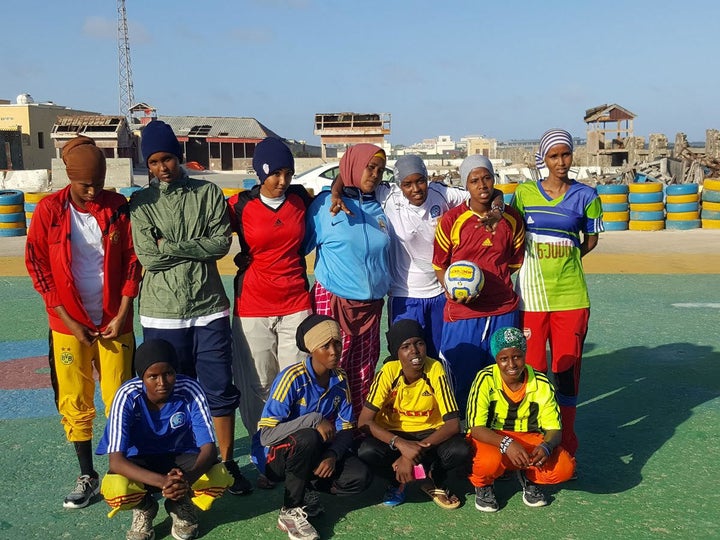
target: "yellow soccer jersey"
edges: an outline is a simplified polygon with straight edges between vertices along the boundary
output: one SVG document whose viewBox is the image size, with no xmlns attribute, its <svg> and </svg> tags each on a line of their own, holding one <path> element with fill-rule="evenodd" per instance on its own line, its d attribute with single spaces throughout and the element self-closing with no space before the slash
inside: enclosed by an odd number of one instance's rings
<svg viewBox="0 0 720 540">
<path fill-rule="evenodd" d="M 443 366 L 439 361 L 427 357 L 423 371 L 423 376 L 411 384 L 407 384 L 403 376 L 400 360 L 388 361 L 376 375 L 367 397 L 365 405 L 378 413 L 375 420 L 381 427 L 391 431 L 416 432 L 439 428 L 448 420 L 459 416 L 458 406 Z"/>
</svg>

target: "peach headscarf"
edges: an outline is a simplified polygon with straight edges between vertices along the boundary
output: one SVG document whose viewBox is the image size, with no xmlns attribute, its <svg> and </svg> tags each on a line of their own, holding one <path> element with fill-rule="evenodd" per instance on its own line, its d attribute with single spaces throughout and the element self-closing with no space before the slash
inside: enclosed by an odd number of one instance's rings
<svg viewBox="0 0 720 540">
<path fill-rule="evenodd" d="M 62 150 L 62 158 L 66 166 L 66 170 L 68 177 L 71 181 L 76 181 L 80 180 L 89 181 L 96 181 L 105 179 L 106 167 L 106 160 L 104 154 L 101 149 L 97 147 L 94 140 L 88 137 L 82 136 L 78 136 L 65 144 Z"/>
<path fill-rule="evenodd" d="M 348 187 L 353 186 L 359 188 L 363 172 L 372 158 L 377 154 L 381 154 L 385 159 L 385 151 L 376 145 L 366 143 L 362 143 L 349 147 L 340 160 L 340 175 L 344 186 Z"/>
</svg>

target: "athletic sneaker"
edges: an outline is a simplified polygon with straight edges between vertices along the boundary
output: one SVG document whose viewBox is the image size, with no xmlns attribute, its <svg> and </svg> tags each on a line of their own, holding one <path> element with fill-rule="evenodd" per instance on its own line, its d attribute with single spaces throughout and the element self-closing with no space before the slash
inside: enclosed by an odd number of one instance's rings
<svg viewBox="0 0 720 540">
<path fill-rule="evenodd" d="M 307 488 L 305 492 L 303 500 L 303 509 L 309 518 L 316 517 L 325 511 L 323 506 L 320 501 L 319 493 L 315 490 Z"/>
<path fill-rule="evenodd" d="M 518 478 L 523 490 L 523 500 L 524 504 L 530 507 L 539 507 L 546 506 L 548 502 L 543 492 L 538 485 L 529 480 L 522 471 L 517 471 Z"/>
<path fill-rule="evenodd" d="M 282 506 L 277 523 L 279 529 L 287 533 L 290 540 L 319 540 L 320 538 L 316 530 L 307 520 L 308 514 L 300 507 L 286 508 Z"/>
<path fill-rule="evenodd" d="M 477 510 L 484 512 L 496 512 L 499 510 L 499 506 L 496 497 L 495 497 L 493 485 L 486 486 L 480 486 L 475 488 L 475 506 Z"/>
<path fill-rule="evenodd" d="M 231 460 L 223 462 L 223 463 L 234 480 L 233 484 L 227 488 L 228 492 L 234 495 L 245 495 L 249 494 L 253 491 L 253 487 L 249 480 L 247 480 L 241 472 L 236 461 Z"/>
<path fill-rule="evenodd" d="M 177 501 L 166 499 L 164 504 L 165 508 L 172 519 L 171 535 L 177 540 L 191 540 L 197 538 L 199 531 L 198 517 L 196 508 L 187 495 Z"/>
<path fill-rule="evenodd" d="M 157 516 L 159 506 L 156 500 L 151 495 L 146 495 L 145 499 L 132 510 L 133 516 L 131 526 L 126 535 L 126 540 L 154 540 L 155 536 L 152 520 Z"/>
<path fill-rule="evenodd" d="M 100 489 L 99 480 L 88 475 L 81 475 L 77 480 L 74 490 L 66 496 L 63 503 L 63 508 L 77 509 L 86 507 L 92 500 L 96 496 L 100 493 Z"/>
<path fill-rule="evenodd" d="M 386 506 L 391 507 L 395 507 L 401 504 L 405 501 L 406 495 L 404 489 L 406 485 L 402 484 L 400 486 L 396 486 L 390 485 L 387 489 L 384 496 L 383 503 Z"/>
</svg>

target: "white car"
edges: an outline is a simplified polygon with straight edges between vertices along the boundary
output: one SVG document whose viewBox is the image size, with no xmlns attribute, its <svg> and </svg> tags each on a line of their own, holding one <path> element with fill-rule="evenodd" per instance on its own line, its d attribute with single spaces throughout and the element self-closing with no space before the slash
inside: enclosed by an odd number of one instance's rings
<svg viewBox="0 0 720 540">
<path fill-rule="evenodd" d="M 332 162 L 315 167 L 298 175 L 294 175 L 292 183 L 303 185 L 306 189 L 311 190 L 314 194 L 318 194 L 325 188 L 329 188 L 334 180 L 339 174 L 340 171 L 339 162 Z M 386 167 L 383 176 L 382 181 L 393 181 L 393 171 Z"/>
</svg>

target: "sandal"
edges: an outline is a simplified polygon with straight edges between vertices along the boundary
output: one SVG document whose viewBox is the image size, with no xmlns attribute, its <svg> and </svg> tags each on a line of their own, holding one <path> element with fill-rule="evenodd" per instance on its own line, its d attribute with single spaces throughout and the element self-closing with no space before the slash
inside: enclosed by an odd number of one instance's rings
<svg viewBox="0 0 720 540">
<path fill-rule="evenodd" d="M 461 505 L 461 501 L 454 495 L 445 489 L 439 488 L 431 484 L 424 484 L 421 488 L 432 500 L 438 507 L 445 509 L 456 509 Z"/>
</svg>

